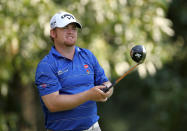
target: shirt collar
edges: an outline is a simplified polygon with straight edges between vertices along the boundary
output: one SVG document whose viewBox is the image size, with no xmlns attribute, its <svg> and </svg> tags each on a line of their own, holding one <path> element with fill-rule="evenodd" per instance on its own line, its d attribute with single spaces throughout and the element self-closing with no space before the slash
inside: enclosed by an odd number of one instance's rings
<svg viewBox="0 0 187 131">
<path fill-rule="evenodd" d="M 60 57 L 65 58 L 65 57 L 60 54 L 55 48 L 55 46 L 52 46 L 51 51 L 50 52 L 54 55 L 60 58 Z M 75 55 L 81 52 L 80 48 L 76 46 L 75 47 Z"/>
</svg>

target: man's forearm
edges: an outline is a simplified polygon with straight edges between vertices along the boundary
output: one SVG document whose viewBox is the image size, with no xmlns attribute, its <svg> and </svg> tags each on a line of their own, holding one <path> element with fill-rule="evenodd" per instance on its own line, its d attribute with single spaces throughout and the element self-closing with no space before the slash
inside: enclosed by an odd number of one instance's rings
<svg viewBox="0 0 187 131">
<path fill-rule="evenodd" d="M 72 95 L 60 95 L 59 92 L 55 92 L 45 96 L 42 96 L 42 99 L 47 107 L 51 112 L 55 112 L 59 111 L 68 110 L 72 109 L 82 104 L 90 99 L 89 97 L 89 93 L 86 91 L 78 94 Z"/>
<path fill-rule="evenodd" d="M 72 109 L 90 100 L 99 102 L 103 102 L 107 100 L 107 97 L 110 95 L 107 93 L 105 93 L 100 89 L 106 87 L 102 85 L 100 86 L 96 86 L 88 90 L 87 91 L 72 95 L 61 95 L 60 96 L 59 91 L 43 96 L 42 95 L 42 99 L 44 103 L 49 110 L 49 111 L 54 112 L 68 110 Z"/>
</svg>

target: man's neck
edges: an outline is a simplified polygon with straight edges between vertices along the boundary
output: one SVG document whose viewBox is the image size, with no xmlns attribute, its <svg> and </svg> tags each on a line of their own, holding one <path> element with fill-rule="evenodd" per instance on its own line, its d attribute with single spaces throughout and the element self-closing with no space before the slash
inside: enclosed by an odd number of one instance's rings
<svg viewBox="0 0 187 131">
<path fill-rule="evenodd" d="M 55 49 L 63 56 L 71 60 L 73 59 L 75 51 L 75 46 L 62 46 L 64 47 L 56 46 L 55 44 Z"/>
</svg>

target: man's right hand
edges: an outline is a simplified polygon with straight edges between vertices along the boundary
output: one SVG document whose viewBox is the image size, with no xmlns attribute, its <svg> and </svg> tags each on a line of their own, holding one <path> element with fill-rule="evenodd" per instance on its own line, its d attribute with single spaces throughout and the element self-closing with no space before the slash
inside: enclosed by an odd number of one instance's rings
<svg viewBox="0 0 187 131">
<path fill-rule="evenodd" d="M 89 95 L 90 100 L 99 102 L 103 102 L 107 101 L 108 95 L 108 93 L 104 93 L 101 89 L 106 87 L 102 85 L 101 85 L 100 86 L 96 86 L 87 91 Z"/>
</svg>

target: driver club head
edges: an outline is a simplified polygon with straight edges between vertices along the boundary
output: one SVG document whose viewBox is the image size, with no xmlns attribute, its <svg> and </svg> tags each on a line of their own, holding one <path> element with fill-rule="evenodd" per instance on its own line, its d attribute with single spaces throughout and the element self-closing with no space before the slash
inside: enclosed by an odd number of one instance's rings
<svg viewBox="0 0 187 131">
<path fill-rule="evenodd" d="M 144 46 L 142 45 L 137 45 L 133 47 L 130 52 L 130 55 L 133 60 L 139 64 L 143 63 L 146 57 L 146 50 Z"/>
</svg>

